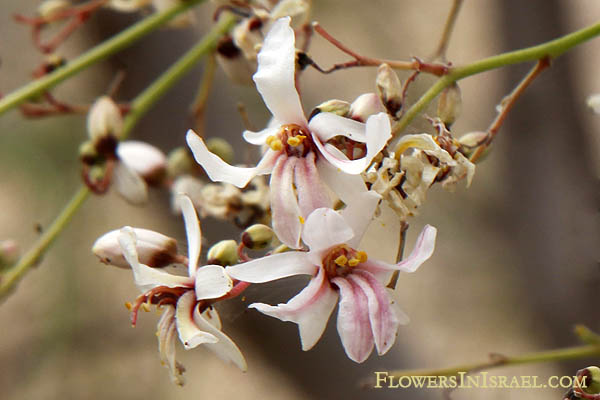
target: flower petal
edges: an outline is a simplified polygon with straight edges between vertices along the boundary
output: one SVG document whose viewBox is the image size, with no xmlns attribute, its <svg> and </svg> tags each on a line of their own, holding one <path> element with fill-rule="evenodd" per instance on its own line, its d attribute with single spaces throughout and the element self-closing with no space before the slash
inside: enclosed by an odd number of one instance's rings
<svg viewBox="0 0 600 400">
<path fill-rule="evenodd" d="M 140 205 L 146 203 L 148 199 L 148 192 L 146 183 L 135 171 L 123 162 L 118 162 L 115 167 L 113 178 L 114 178 L 114 183 L 118 193 L 130 203 L 134 205 Z"/>
<path fill-rule="evenodd" d="M 195 296 L 193 291 L 188 291 L 179 298 L 176 309 L 176 324 L 179 337 L 185 348 L 187 350 L 194 348 L 201 344 L 218 342 L 220 340 L 211 332 L 207 332 L 201 329 L 196 323 L 193 317 L 194 310 L 197 309 Z"/>
<path fill-rule="evenodd" d="M 247 365 L 245 359 L 237 345 L 227 336 L 211 322 L 207 319 L 217 313 L 215 309 L 209 313 L 208 310 L 202 313 L 199 312 L 198 307 L 196 307 L 193 315 L 193 319 L 195 323 L 200 329 L 204 330 L 219 340 L 216 342 L 207 343 L 207 347 L 215 353 L 220 358 L 225 361 L 232 362 L 243 371 L 247 371 Z"/>
<path fill-rule="evenodd" d="M 362 363 L 368 358 L 372 351 L 374 346 L 374 342 L 371 325 L 369 319 L 368 302 L 367 297 L 357 285 L 346 279 L 341 277 L 336 277 L 331 280 L 340 290 L 340 298 L 337 322 L 337 329 L 346 353 L 350 359 L 358 363 Z"/>
<path fill-rule="evenodd" d="M 246 282 L 257 283 L 262 283 L 300 274 L 314 275 L 318 267 L 310 263 L 305 252 L 292 251 L 289 252 L 271 255 L 233 266 L 226 267 L 226 273 L 234 279 Z"/>
<path fill-rule="evenodd" d="M 269 127 L 257 132 L 247 130 L 243 132 L 243 136 L 245 140 L 249 143 L 256 145 L 261 145 L 266 143 L 266 139 L 270 136 L 273 136 L 277 134 L 281 128 L 280 125 Z"/>
<path fill-rule="evenodd" d="M 321 112 L 313 117 L 310 121 L 308 126 L 310 131 L 316 134 L 322 143 L 326 142 L 330 139 L 337 136 L 344 136 L 354 141 L 365 143 L 367 140 L 365 124 L 336 114 L 325 112 Z"/>
<path fill-rule="evenodd" d="M 369 254 L 377 254 L 377 259 L 385 262 L 394 264 L 397 260 L 401 231 L 401 221 L 393 209 L 391 209 L 386 201 L 382 201 L 379 206 L 379 214 L 368 227 L 367 231 L 363 236 L 358 247 Z"/>
<path fill-rule="evenodd" d="M 161 270 L 154 269 L 139 263 L 136 245 L 136 238 L 135 233 L 131 227 L 123 227 L 118 239 L 119 243 L 122 248 L 124 257 L 131 266 L 134 276 L 134 280 L 141 292 L 145 292 L 155 287 L 161 286 L 174 287 L 193 287 L 194 281 L 192 278 L 170 274 Z"/>
<path fill-rule="evenodd" d="M 290 17 L 280 18 L 275 22 L 266 36 L 258 56 L 258 68 L 253 78 L 260 93 L 266 105 L 277 120 L 287 124 L 293 123 L 306 127 L 306 120 L 295 85 L 295 68 L 296 60 L 294 31 L 289 27 Z"/>
<path fill-rule="evenodd" d="M 277 161 L 273 170 L 270 181 L 271 199 L 272 225 L 275 233 L 281 242 L 292 248 L 299 248 L 300 236 L 302 228 L 301 219 L 301 214 L 293 184 L 294 170 L 295 166 L 298 161 L 298 157 L 288 157 L 282 154 Z"/>
<path fill-rule="evenodd" d="M 321 252 L 330 248 L 335 245 L 345 243 L 354 236 L 353 230 L 339 213 L 329 208 L 319 208 L 311 213 L 307 219 L 304 227 L 303 236 L 303 240 L 310 249 L 310 253 L 316 255 L 319 259 Z"/>
<path fill-rule="evenodd" d="M 372 275 L 368 272 L 357 269 L 347 277 L 360 287 L 366 296 L 367 300 L 369 314 L 369 318 L 376 348 L 379 355 L 383 355 L 391 348 L 395 341 L 399 325 L 399 320 L 391 305 L 391 301 L 387 294 L 385 287 Z"/>
<path fill-rule="evenodd" d="M 358 248 L 359 243 L 374 217 L 375 212 L 381 198 L 379 194 L 373 191 L 368 191 L 359 194 L 347 204 L 345 208 L 340 211 L 340 213 L 354 232 L 354 236 L 346 243 L 351 247 Z"/>
<path fill-rule="evenodd" d="M 157 332 L 159 352 L 161 363 L 170 369 L 171 378 L 174 383 L 182 387 L 185 382 L 182 373 L 182 369 L 178 367 L 175 357 L 175 336 L 176 331 L 175 318 L 175 306 L 169 305 L 164 307 L 164 311 L 157 325 Z"/>
<path fill-rule="evenodd" d="M 254 308 L 265 314 L 279 319 L 283 321 L 289 321 L 298 324 L 300 337 L 303 351 L 310 350 L 318 341 L 326 328 L 327 322 L 338 300 L 338 293 L 332 290 L 323 268 L 320 268 L 316 277 L 312 278 L 308 285 L 299 293 L 285 304 L 280 304 L 277 306 L 271 306 L 266 304 L 258 303 L 251 304 L 248 308 Z"/>
<path fill-rule="evenodd" d="M 367 153 L 365 157 L 355 160 L 344 159 L 327 150 L 324 145 L 320 142 L 314 133 L 312 133 L 314 142 L 321 153 L 329 162 L 346 173 L 351 174 L 359 174 L 365 170 L 370 164 L 372 160 L 385 146 L 391 135 L 391 126 L 387 114 L 383 113 L 369 117 L 366 124 L 366 141 Z"/>
<path fill-rule="evenodd" d="M 327 207 L 331 207 L 332 203 L 327 194 L 326 190 L 323 186 L 315 164 L 315 153 L 309 152 L 306 156 L 298 161 L 294 170 L 295 174 L 295 183 L 300 210 L 303 217 L 307 217 L 311 212 L 318 208 Z"/>
<path fill-rule="evenodd" d="M 326 185 L 339 197 L 341 201 L 347 204 L 356 196 L 361 193 L 366 192 L 367 188 L 363 179 L 360 175 L 351 175 L 345 173 L 327 161 L 320 157 L 317 161 L 317 168 L 322 181 Z M 331 145 L 332 150 L 336 150 L 342 155 L 344 154 Z"/>
<path fill-rule="evenodd" d="M 178 199 L 179 207 L 181 208 L 185 224 L 188 247 L 188 273 L 191 278 L 195 275 L 201 250 L 201 241 L 202 239 L 201 230 L 196 211 L 191 200 L 187 195 L 179 194 Z"/>
<path fill-rule="evenodd" d="M 196 273 L 195 290 L 197 300 L 218 298 L 228 293 L 233 288 L 233 283 L 230 277 L 225 273 L 225 269 L 221 266 L 217 265 L 207 265 L 198 269 Z"/>
<path fill-rule="evenodd" d="M 250 168 L 236 167 L 228 164 L 219 157 L 208 150 L 203 140 L 199 137 L 191 130 L 189 130 L 186 137 L 187 142 L 193 154 L 195 159 L 204 169 L 211 180 L 217 182 L 227 182 L 241 188 L 246 186 L 253 177 L 270 173 L 279 153 L 269 149 L 255 168 Z"/>
</svg>

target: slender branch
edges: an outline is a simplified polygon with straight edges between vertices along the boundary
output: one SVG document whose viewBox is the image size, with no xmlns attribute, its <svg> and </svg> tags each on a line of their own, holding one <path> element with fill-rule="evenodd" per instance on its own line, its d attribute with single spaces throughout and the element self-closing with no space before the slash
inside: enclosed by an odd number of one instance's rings
<svg viewBox="0 0 600 400">
<path fill-rule="evenodd" d="M 200 3 L 205 0 L 188 0 L 164 12 L 154 14 L 128 28 L 122 32 L 91 49 L 72 61 L 41 78 L 29 83 L 13 92 L 0 99 L 0 115 L 29 99 L 38 95 L 88 67 L 106 58 L 124 48 L 132 44 L 146 35 L 160 27 L 180 13 Z"/>
<path fill-rule="evenodd" d="M 402 260 L 404 252 L 406 239 L 406 233 L 408 229 L 409 225 L 404 221 L 402 221 L 401 224 L 400 239 L 400 243 L 396 260 L 398 262 Z M 400 271 L 396 269 L 393 273 L 386 287 L 394 290 L 396 286 Z"/>
<path fill-rule="evenodd" d="M 470 158 L 470 161 L 475 162 L 479 159 L 484 152 L 489 146 L 495 137 L 507 116 L 519 97 L 523 94 L 526 89 L 542 71 L 550 66 L 550 62 L 548 58 L 544 58 L 539 60 L 535 66 L 510 94 L 503 99 L 501 103 L 501 110 L 490 126 L 487 131 L 487 138 L 473 153 Z"/>
<path fill-rule="evenodd" d="M 234 17 L 226 17 L 207 34 L 204 39 L 190 50 L 133 100 L 131 104 L 132 108 L 125 118 L 124 124 L 123 139 L 129 136 L 134 127 L 143 115 L 148 112 L 152 105 L 205 55 L 211 52 L 214 48 L 220 36 L 232 27 L 234 23 Z M 53 222 L 50 227 L 26 254 L 20 259 L 18 263 L 0 276 L 0 299 L 4 298 L 31 267 L 37 264 L 41 258 L 61 232 L 67 227 L 71 219 L 80 208 L 90 193 L 89 189 L 85 186 L 81 186 L 59 215 Z"/>
<path fill-rule="evenodd" d="M 197 92 L 196 97 L 191 107 L 191 112 L 194 123 L 195 131 L 200 137 L 204 137 L 205 126 L 204 121 L 205 111 L 213 83 L 217 64 L 214 52 L 207 60 L 205 63 L 200 85 Z"/>
<path fill-rule="evenodd" d="M 496 68 L 528 61 L 534 61 L 545 58 L 551 60 L 561 55 L 573 47 L 593 38 L 600 34 L 600 23 L 598 23 L 554 40 L 538 45 L 527 48 L 509 52 L 483 59 L 461 67 L 454 67 L 450 68 L 449 73 L 443 76 L 426 91 L 417 102 L 413 104 L 393 127 L 393 133 L 396 135 L 403 131 L 418 114 L 422 112 L 429 103 L 447 86 L 461 79 Z"/>
<path fill-rule="evenodd" d="M 435 52 L 431 58 L 432 61 L 435 61 L 436 59 L 440 59 L 444 62 L 446 62 L 446 54 L 450 39 L 452 35 L 453 31 L 463 0 L 454 0 L 452 7 L 448 15 L 440 41 L 438 47 Z"/>
</svg>

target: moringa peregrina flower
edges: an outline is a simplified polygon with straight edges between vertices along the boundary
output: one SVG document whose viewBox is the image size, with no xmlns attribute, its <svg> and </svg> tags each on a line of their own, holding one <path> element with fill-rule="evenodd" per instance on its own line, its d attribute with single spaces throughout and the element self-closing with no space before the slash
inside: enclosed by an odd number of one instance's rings
<svg viewBox="0 0 600 400">
<path fill-rule="evenodd" d="M 250 307 L 273 317 L 298 324 L 303 351 L 311 349 L 322 335 L 335 305 L 339 302 L 337 329 L 348 357 L 359 364 L 366 360 L 375 346 L 379 355 L 385 354 L 393 346 L 399 325 L 408 319 L 399 311 L 394 308 L 385 285 L 391 271 L 413 272 L 433 254 L 437 229 L 428 225 L 423 229 L 411 254 L 397 265 L 369 259 L 364 251 L 357 250 L 360 241 L 380 197 L 371 191 L 359 196 L 340 213 L 328 208 L 320 208 L 312 212 L 304 224 L 303 240 L 309 248 L 309 252 L 295 251 L 268 256 L 226 268 L 226 272 L 235 279 L 247 282 L 260 283 L 300 274 L 311 275 L 310 283 L 299 293 L 285 304 L 274 306 L 255 302 Z"/>
<path fill-rule="evenodd" d="M 331 201 L 325 190 L 320 176 L 325 164 L 330 164 L 344 173 L 327 174 L 328 178 L 334 175 L 337 182 L 325 181 L 328 186 L 343 186 L 352 187 L 357 182 L 344 174 L 358 175 L 365 170 L 391 137 L 390 123 L 387 114 L 381 113 L 369 117 L 366 124 L 331 113 L 321 112 L 307 122 L 295 84 L 295 41 L 294 32 L 290 26 L 290 17 L 276 20 L 266 37 L 258 58 L 258 69 L 253 78 L 265 103 L 273 115 L 273 119 L 267 128 L 258 132 L 245 131 L 243 137 L 250 143 L 258 145 L 267 144 L 269 148 L 255 168 L 243 168 L 231 166 L 209 151 L 203 140 L 192 131 L 187 133 L 187 141 L 197 162 L 201 165 L 212 180 L 227 182 L 242 188 L 256 175 L 271 174 L 271 207 L 274 231 L 282 242 L 293 248 L 299 248 L 302 223 L 311 212 L 319 207 L 331 207 Z M 366 145 L 363 158 L 348 159 L 340 150 L 325 142 L 340 135 Z"/>
</svg>

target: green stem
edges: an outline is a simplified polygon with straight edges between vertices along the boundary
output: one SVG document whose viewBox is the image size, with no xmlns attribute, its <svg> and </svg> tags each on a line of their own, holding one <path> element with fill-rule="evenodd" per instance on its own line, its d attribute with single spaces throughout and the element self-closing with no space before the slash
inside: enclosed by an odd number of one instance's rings
<svg viewBox="0 0 600 400">
<path fill-rule="evenodd" d="M 411 106 L 394 126 L 393 129 L 394 135 L 402 132 L 418 114 L 422 112 L 429 103 L 446 87 L 454 82 L 467 77 L 493 69 L 508 65 L 529 61 L 534 61 L 547 57 L 551 59 L 558 57 L 573 47 L 597 36 L 600 34 L 600 23 L 599 23 L 554 40 L 538 45 L 527 48 L 509 52 L 483 59 L 461 67 L 454 67 L 450 68 L 448 73 L 442 77 L 421 96 L 418 101 Z"/>
<path fill-rule="evenodd" d="M 24 102 L 28 99 L 32 98 L 55 86 L 66 79 L 128 46 L 153 31 L 160 27 L 177 15 L 205 0 L 188 0 L 162 13 L 156 13 L 139 22 L 113 37 L 107 40 L 86 52 L 71 62 L 49 74 L 26 85 L 9 94 L 0 100 L 0 115 Z"/>
<path fill-rule="evenodd" d="M 166 71 L 162 74 L 147 88 L 132 101 L 132 108 L 125 119 L 123 138 L 129 136 L 134 127 L 140 119 L 163 94 L 196 65 L 199 60 L 213 50 L 220 36 L 229 30 L 235 22 L 234 16 L 227 16 L 206 35 L 203 40 L 191 49 Z M 0 299 L 5 297 L 30 268 L 36 264 L 58 236 L 67 226 L 73 216 L 80 208 L 90 193 L 87 187 L 81 186 L 49 228 L 26 254 L 20 259 L 18 263 L 0 276 Z"/>
</svg>

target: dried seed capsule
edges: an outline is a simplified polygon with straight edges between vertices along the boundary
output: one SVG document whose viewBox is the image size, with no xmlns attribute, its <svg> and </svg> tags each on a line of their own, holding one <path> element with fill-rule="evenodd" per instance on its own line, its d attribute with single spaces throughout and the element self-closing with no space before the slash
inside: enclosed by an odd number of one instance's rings
<svg viewBox="0 0 600 400">
<path fill-rule="evenodd" d="M 397 75 L 391 67 L 387 64 L 381 64 L 378 69 L 376 81 L 377 90 L 382 103 L 388 111 L 390 115 L 395 116 L 398 111 L 402 108 L 402 85 Z"/>
<path fill-rule="evenodd" d="M 437 115 L 446 126 L 449 127 L 458 119 L 462 109 L 462 101 L 461 90 L 455 81 L 453 84 L 445 88 L 440 95 L 438 102 Z"/>
</svg>

